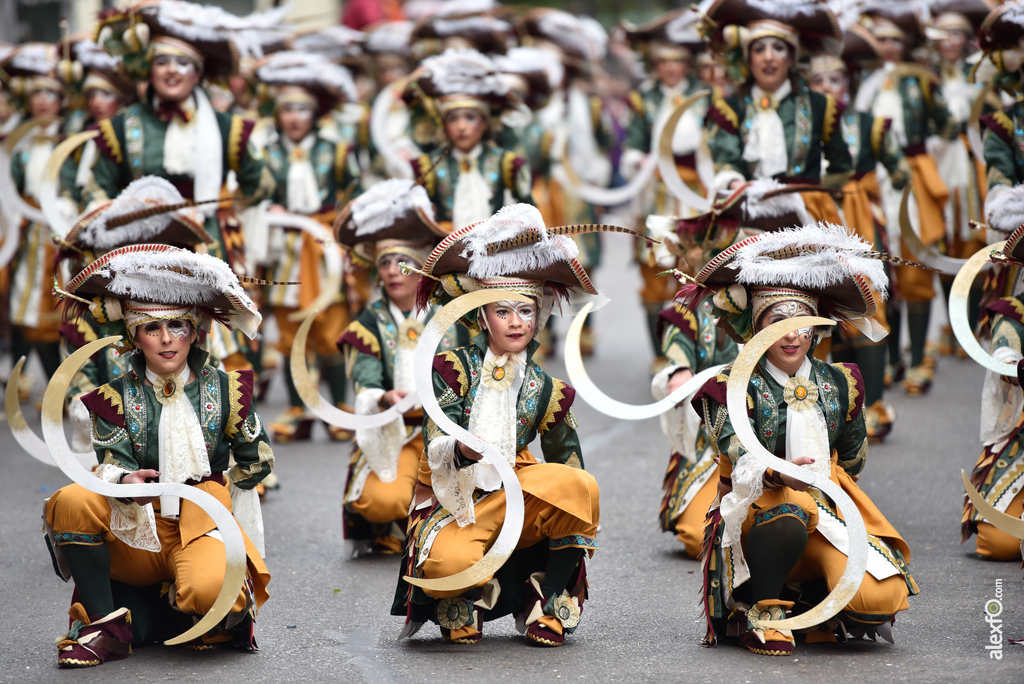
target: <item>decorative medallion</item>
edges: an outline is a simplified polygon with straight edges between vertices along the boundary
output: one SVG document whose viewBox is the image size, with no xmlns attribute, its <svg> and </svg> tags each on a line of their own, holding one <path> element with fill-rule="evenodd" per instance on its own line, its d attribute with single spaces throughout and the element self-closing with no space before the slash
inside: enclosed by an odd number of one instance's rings
<svg viewBox="0 0 1024 684">
<path fill-rule="evenodd" d="M 411 349 L 415 348 L 424 330 L 424 324 L 420 321 L 414 318 L 407 318 L 399 325 L 398 332 L 398 340 L 399 344 L 402 348 Z"/>
<path fill-rule="evenodd" d="M 438 604 L 437 609 L 437 616 L 440 626 L 450 630 L 460 629 L 471 623 L 472 619 L 473 603 L 462 597 L 450 597 L 442 599 Z"/>
<path fill-rule="evenodd" d="M 810 408 L 816 404 L 818 397 L 818 388 L 808 378 L 800 376 L 796 376 L 789 379 L 783 389 L 784 395 L 784 399 L 789 407 L 795 410 L 805 410 Z"/>
<path fill-rule="evenodd" d="M 509 361 L 509 357 L 506 354 L 499 357 L 489 357 L 483 366 L 483 373 L 482 382 L 489 388 L 498 391 L 504 391 L 510 388 L 515 377 L 515 369 Z"/>
</svg>

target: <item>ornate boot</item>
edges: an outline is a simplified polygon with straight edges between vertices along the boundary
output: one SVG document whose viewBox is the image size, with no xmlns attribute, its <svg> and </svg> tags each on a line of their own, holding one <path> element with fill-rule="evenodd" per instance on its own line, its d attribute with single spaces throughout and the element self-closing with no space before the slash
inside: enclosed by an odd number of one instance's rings
<svg viewBox="0 0 1024 684">
<path fill-rule="evenodd" d="M 275 442 L 281 443 L 307 441 L 311 438 L 311 432 L 314 420 L 306 414 L 302 407 L 288 407 L 268 428 Z"/>
<path fill-rule="evenodd" d="M 437 616 L 443 638 L 449 643 L 466 644 L 476 644 L 482 640 L 483 612 L 472 599 L 464 595 L 441 599 L 437 607 Z"/>
<path fill-rule="evenodd" d="M 530 640 L 540 645 L 553 647 L 562 645 L 566 634 L 574 632 L 580 621 L 581 610 L 577 598 L 570 596 L 568 592 L 563 590 L 561 594 L 544 597 L 541 589 L 545 573 L 534 573 L 529 578 L 530 594 L 525 607 L 525 636 Z"/>
<path fill-rule="evenodd" d="M 904 380 L 904 389 L 907 394 L 913 396 L 918 396 L 927 394 L 933 384 L 934 370 L 925 363 L 909 369 Z"/>
<path fill-rule="evenodd" d="M 332 441 L 340 442 L 351 441 L 354 437 L 354 433 L 349 430 L 325 423 L 329 436 Z M 337 407 L 349 413 L 354 413 L 353 407 L 345 402 L 337 404 Z"/>
<path fill-rule="evenodd" d="M 780 620 L 787 618 L 786 612 L 794 606 L 793 602 L 774 599 L 766 599 L 758 602 L 748 610 L 747 631 L 739 636 L 739 644 L 756 654 L 778 656 L 788 656 L 792 654 L 795 642 L 792 632 L 788 630 L 780 630 L 768 627 L 763 628 L 759 627 L 755 628 L 751 623 L 749 617 L 755 614 L 761 621 Z"/>
<path fill-rule="evenodd" d="M 867 436 L 870 442 L 875 443 L 881 443 L 892 430 L 896 417 L 896 412 L 892 407 L 884 403 L 883 399 L 879 399 L 873 404 L 865 410 L 865 420 Z"/>
<path fill-rule="evenodd" d="M 74 620 L 68 632 L 56 640 L 58 652 L 58 666 L 63 667 L 92 667 L 108 661 L 123 659 L 131 654 L 132 629 L 131 624 L 131 612 L 126 608 L 122 607 L 101 618 L 90 620 L 82 603 L 74 603 L 68 613 Z"/>
</svg>

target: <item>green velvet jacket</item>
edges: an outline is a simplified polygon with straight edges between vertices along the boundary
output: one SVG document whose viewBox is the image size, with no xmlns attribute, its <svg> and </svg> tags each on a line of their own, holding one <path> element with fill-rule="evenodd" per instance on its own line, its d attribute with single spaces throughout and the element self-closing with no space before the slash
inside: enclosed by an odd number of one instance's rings
<svg viewBox="0 0 1024 684">
<path fill-rule="evenodd" d="M 989 133 L 984 140 L 984 155 L 987 171 L 987 183 L 989 188 L 999 185 L 1012 186 L 1024 183 L 1024 101 L 1018 101 L 1004 109 L 981 117 L 981 121 Z"/>
<path fill-rule="evenodd" d="M 737 357 L 738 345 L 716 327 L 710 302 L 705 301 L 693 312 L 681 304 L 675 303 L 660 313 L 658 323 L 663 355 L 675 366 L 691 369 L 695 374 L 717 364 L 730 363 Z"/>
<path fill-rule="evenodd" d="M 346 143 L 334 143 L 323 138 L 315 131 L 316 138 L 310 156 L 320 193 L 321 204 L 320 213 L 333 210 L 338 202 L 339 195 L 345 193 L 353 197 L 359 194 L 358 180 L 359 170 L 352 152 L 352 146 Z M 280 131 L 278 140 L 268 145 L 265 150 L 265 161 L 274 179 L 276 186 L 271 198 L 276 204 L 287 206 L 288 188 L 287 182 L 290 165 L 289 154 L 280 138 Z"/>
<path fill-rule="evenodd" d="M 196 411 L 207 444 L 207 453 L 212 473 L 225 472 L 228 479 L 241 489 L 252 489 L 270 473 L 274 464 L 274 456 L 261 420 L 253 408 L 253 371 L 247 370 L 226 373 L 208 365 L 206 352 L 193 347 L 187 361 L 196 378 L 184 387 L 186 396 Z M 82 400 L 93 416 L 93 443 L 99 462 L 112 464 L 130 471 L 159 468 L 158 428 L 162 406 L 156 398 L 153 388 L 145 384 L 145 362 L 142 354 L 132 354 L 129 360 L 130 369 L 124 374 L 84 396 Z M 228 459 L 233 456 L 236 464 L 231 466 Z"/>
<path fill-rule="evenodd" d="M 650 150 L 654 124 L 662 105 L 665 95 L 658 80 L 653 80 L 639 89 L 629 93 L 629 103 L 633 114 L 626 131 L 626 146 L 646 153 Z M 711 86 L 697 79 L 689 79 L 687 86 L 680 95 L 683 99 L 703 90 L 711 91 Z M 706 112 L 710 103 L 710 95 L 692 106 L 691 110 L 702 115 Z"/>
<path fill-rule="evenodd" d="M 785 176 L 811 182 L 829 184 L 829 179 L 822 179 L 821 166 L 822 154 L 829 161 L 828 176 L 844 179 L 854 169 L 849 150 L 840 134 L 840 108 L 834 98 L 810 91 L 805 81 L 798 79 L 793 91 L 779 103 L 777 112 L 782 122 L 787 144 L 789 163 Z M 754 180 L 753 169 L 743 157 L 744 149 L 752 128 L 755 111 L 750 93 L 715 100 L 708 111 L 707 124 L 710 129 L 708 143 L 716 172 L 730 170 L 740 174 L 747 180 Z"/>
</svg>

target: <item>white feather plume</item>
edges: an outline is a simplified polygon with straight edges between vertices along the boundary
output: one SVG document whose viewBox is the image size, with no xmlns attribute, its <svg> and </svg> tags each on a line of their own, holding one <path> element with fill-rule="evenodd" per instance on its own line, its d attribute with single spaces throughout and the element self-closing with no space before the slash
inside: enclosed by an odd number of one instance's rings
<svg viewBox="0 0 1024 684">
<path fill-rule="evenodd" d="M 367 51 L 376 54 L 391 54 L 408 55 L 410 47 L 411 37 L 414 26 L 413 22 L 407 21 L 395 21 L 381 24 L 366 34 L 365 47 Z"/>
<path fill-rule="evenodd" d="M 291 43 L 294 50 L 311 53 L 331 59 L 348 59 L 360 56 L 362 52 L 362 44 L 367 38 L 367 34 L 342 25 L 337 25 L 295 37 Z"/>
<path fill-rule="evenodd" d="M 359 98 L 354 81 L 348 69 L 332 62 L 320 55 L 294 51 L 286 51 L 273 54 L 268 60 L 257 69 L 257 77 L 260 81 L 276 85 L 292 84 L 297 85 L 305 85 L 320 84 L 333 93 L 349 102 L 358 102 Z"/>
<path fill-rule="evenodd" d="M 985 215 L 986 221 L 990 227 L 1004 233 L 1011 233 L 1024 223 L 1024 185 L 1018 185 L 1013 187 L 1000 185 L 990 189 L 985 202 Z"/>
<path fill-rule="evenodd" d="M 130 183 L 111 203 L 108 208 L 83 228 L 78 237 L 82 245 L 104 251 L 131 244 L 147 243 L 167 228 L 175 218 L 188 218 L 199 224 L 203 224 L 203 216 L 199 210 L 191 207 L 147 217 L 109 230 L 106 226 L 110 220 L 127 214 L 160 205 L 170 205 L 182 203 L 184 199 L 177 189 L 166 179 L 154 176 L 145 176 Z"/>
<path fill-rule="evenodd" d="M 512 204 L 501 209 L 491 217 L 477 225 L 463 241 L 464 248 L 460 255 L 469 260 L 468 276 L 475 278 L 491 278 L 524 271 L 530 271 L 545 268 L 560 261 L 566 261 L 577 257 L 579 253 L 576 243 L 568 236 L 549 236 L 542 217 L 537 207 L 527 204 Z M 487 245 L 516 237 L 530 231 L 540 232 L 541 237 L 539 241 L 530 245 L 508 250 L 492 255 L 487 255 Z"/>
<path fill-rule="evenodd" d="M 508 93 L 508 85 L 501 77 L 493 61 L 478 51 L 470 48 L 450 48 L 441 54 L 422 61 L 422 66 L 430 73 L 435 87 L 443 94 L 465 94 L 485 96 L 502 96 Z"/>
<path fill-rule="evenodd" d="M 439 5 L 434 14 L 438 18 L 452 17 L 457 17 L 488 12 L 498 8 L 501 4 L 493 0 L 448 0 Z"/>
<path fill-rule="evenodd" d="M 503 72 L 514 74 L 524 74 L 538 72 L 544 73 L 551 87 L 556 88 L 561 84 L 564 78 L 564 68 L 561 62 L 552 59 L 550 52 L 539 48 L 526 46 L 512 48 L 504 55 L 494 56 L 494 62 L 497 68 Z"/>
<path fill-rule="evenodd" d="M 884 296 L 888 284 L 883 262 L 867 255 L 874 252 L 872 245 L 855 235 L 850 234 L 845 227 L 827 222 L 820 222 L 765 234 L 739 251 L 727 267 L 738 271 L 737 282 L 750 286 L 779 286 L 786 285 L 818 291 L 848 281 L 852 274 L 858 274 L 868 279 L 871 285 Z M 791 258 L 773 258 L 767 255 L 781 249 L 800 249 L 799 255 Z M 813 246 L 814 250 L 802 248 Z"/>
<path fill-rule="evenodd" d="M 39 75 L 48 75 L 56 68 L 58 58 L 55 47 L 51 44 L 34 42 L 23 44 L 15 48 L 9 60 L 8 65 L 12 69 Z"/>
<path fill-rule="evenodd" d="M 701 15 L 694 11 L 690 11 L 681 14 L 669 21 L 665 27 L 665 33 L 669 40 L 675 43 L 682 43 L 689 44 L 698 43 L 703 40 L 697 30 L 696 25 L 699 20 Z"/>
<path fill-rule="evenodd" d="M 352 202 L 352 218 L 356 228 L 355 235 L 360 236 L 372 234 L 389 227 L 406 215 L 418 209 L 423 211 L 426 216 L 433 218 L 434 210 L 425 189 L 407 179 L 390 179 L 379 182 Z"/>
<path fill-rule="evenodd" d="M 222 294 L 227 294 L 239 302 L 244 309 L 228 316 L 229 321 L 248 336 L 253 337 L 262 319 L 255 306 L 226 262 L 210 254 L 199 254 L 183 250 L 135 251 L 113 257 L 99 273 L 110 279 L 108 290 L 116 296 L 171 305 L 199 306 L 208 305 Z"/>
<path fill-rule="evenodd" d="M 465 34 L 494 32 L 511 35 L 513 31 L 512 26 L 507 22 L 488 16 L 477 16 L 458 17 L 450 19 L 435 19 L 432 23 L 434 30 L 439 37 L 461 36 Z"/>
<path fill-rule="evenodd" d="M 75 46 L 75 54 L 76 60 L 80 62 L 85 70 L 96 69 L 94 70 L 110 72 L 118 69 L 121 65 L 122 61 L 120 56 L 115 56 L 111 55 L 100 45 L 90 40 L 84 40 L 79 42 Z"/>
<path fill-rule="evenodd" d="M 284 20 L 292 6 L 287 5 L 264 12 L 258 12 L 242 17 L 233 14 L 217 6 L 202 6 L 183 0 L 162 0 L 156 7 L 155 21 L 165 30 L 177 37 L 187 41 L 219 42 L 228 39 L 238 48 L 240 58 L 259 58 L 263 56 L 262 45 L 286 37 L 290 30 Z"/>
<path fill-rule="evenodd" d="M 744 210 L 748 219 L 770 218 L 788 214 L 797 214 L 800 218 L 801 222 L 805 224 L 813 222 L 813 219 L 806 210 L 806 206 L 800 194 L 795 192 L 781 194 L 767 199 L 763 198 L 767 193 L 787 187 L 773 178 L 766 178 L 753 181 L 746 188 Z"/>
</svg>

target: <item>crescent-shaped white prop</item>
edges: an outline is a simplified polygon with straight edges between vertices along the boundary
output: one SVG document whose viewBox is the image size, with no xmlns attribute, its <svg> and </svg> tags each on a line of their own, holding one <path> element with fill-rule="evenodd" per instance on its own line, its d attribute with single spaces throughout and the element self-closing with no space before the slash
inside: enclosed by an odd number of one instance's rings
<svg viewBox="0 0 1024 684">
<path fill-rule="evenodd" d="M 925 265 L 939 270 L 945 275 L 955 276 L 965 264 L 967 260 L 955 258 L 940 254 L 933 246 L 925 245 L 914 230 L 909 216 L 909 198 L 913 183 L 908 182 L 902 191 L 899 216 L 900 222 L 901 237 L 913 253 L 913 256 Z"/>
<path fill-rule="evenodd" d="M 747 619 L 756 627 L 794 630 L 808 628 L 825 622 L 845 608 L 857 592 L 865 574 L 868 549 L 867 533 L 863 519 L 853 500 L 837 485 L 827 478 L 778 457 L 770 452 L 759 442 L 747 417 L 747 391 L 751 375 L 763 354 L 778 340 L 790 332 L 810 326 L 836 326 L 836 321 L 819 317 L 796 317 L 777 322 L 764 329 L 743 347 L 733 365 L 727 387 L 727 408 L 735 433 L 747 453 L 769 468 L 817 488 L 833 499 L 843 516 L 849 537 L 849 553 L 844 571 L 830 594 L 821 602 L 805 613 L 787 619 L 763 621 L 749 614 Z"/>
<path fill-rule="evenodd" d="M 74 482 L 101 496 L 119 498 L 141 498 L 169 495 L 189 500 L 201 508 L 216 524 L 223 539 L 226 556 L 226 572 L 220 591 L 208 613 L 185 633 L 163 642 L 167 645 L 183 644 L 201 636 L 215 627 L 229 613 L 237 598 L 245 578 L 246 566 L 246 551 L 241 529 L 229 510 L 214 497 L 201 489 L 183 484 L 167 483 L 115 484 L 99 479 L 77 461 L 67 442 L 62 422 L 64 398 L 72 379 L 87 359 L 107 346 L 120 340 L 121 336 L 110 336 L 87 344 L 73 353 L 61 365 L 50 380 L 43 398 L 42 427 L 44 438 L 58 467 Z"/>
<path fill-rule="evenodd" d="M 396 177 L 412 179 L 413 175 L 412 167 L 409 162 L 398 155 L 388 138 L 386 129 L 388 116 L 395 102 L 395 95 L 393 85 L 382 88 L 375 99 L 371 109 L 369 124 L 369 134 L 376 150 L 385 160 L 390 173 L 399 173 Z"/>
<path fill-rule="evenodd" d="M 961 474 L 966 494 L 977 510 L 980 516 L 997 529 L 1018 539 L 1024 540 L 1024 519 L 1014 517 L 993 507 L 977 490 L 971 482 L 967 473 L 962 469 Z"/>
<path fill-rule="evenodd" d="M 54 119 L 33 119 L 22 124 L 6 137 L 0 148 L 0 202 L 7 217 L 9 225 L 18 227 L 20 222 L 14 217 L 21 217 L 37 223 L 46 223 L 46 218 L 42 211 L 28 204 L 22 197 L 18 191 L 12 175 L 11 164 L 16 146 L 26 134 L 36 127 L 49 125 Z"/>
<path fill-rule="evenodd" d="M 959 272 L 954 280 L 951 290 L 948 304 L 950 323 L 958 342 L 965 352 L 981 366 L 997 374 L 1017 378 L 1017 364 L 999 361 L 983 348 L 977 340 L 969 320 L 968 301 L 972 285 L 977 275 L 988 262 L 992 252 L 1001 250 L 1005 244 L 1005 240 L 997 243 L 984 247 L 973 255 Z"/>
<path fill-rule="evenodd" d="M 12 369 L 5 392 L 5 410 L 12 434 L 17 442 L 26 452 L 37 460 L 49 466 L 56 466 L 45 442 L 34 433 L 24 418 L 18 398 L 18 387 L 23 367 L 26 361 L 26 357 L 22 356 Z M 91 468 L 97 464 L 96 452 L 72 452 L 75 459 L 85 468 Z"/>
<path fill-rule="evenodd" d="M 440 591 L 457 591 L 480 584 L 500 568 L 515 549 L 521 535 L 524 522 L 524 505 L 522 489 L 513 469 L 495 448 L 452 421 L 441 409 L 433 392 L 433 358 L 445 332 L 467 313 L 488 303 L 500 301 L 532 301 L 522 295 L 506 290 L 479 290 L 457 298 L 435 313 L 424 329 L 416 350 L 414 378 L 421 397 L 424 411 L 444 433 L 455 438 L 483 456 L 481 463 L 490 463 L 496 468 L 501 478 L 505 494 L 505 516 L 500 533 L 483 557 L 469 568 L 444 578 L 426 579 L 404 576 L 405 581 L 427 590 Z"/>
<path fill-rule="evenodd" d="M 20 218 L 16 216 L 7 214 L 6 208 L 0 208 L 0 269 L 6 267 L 15 254 L 20 242 Z"/>
<path fill-rule="evenodd" d="M 289 320 L 296 321 L 302 320 L 310 314 L 327 308 L 336 294 L 341 291 L 343 280 L 343 259 L 340 247 L 334 240 L 329 230 L 317 221 L 307 216 L 291 213 L 278 213 L 268 212 L 266 216 L 268 225 L 273 227 L 298 228 L 310 235 L 323 245 L 323 251 L 326 269 L 318 296 L 309 306 L 288 315 Z"/>
<path fill-rule="evenodd" d="M 626 420 L 643 420 L 661 415 L 697 391 L 712 377 L 724 368 L 725 364 L 716 365 L 697 374 L 662 400 L 646 405 L 637 405 L 627 404 L 613 399 L 600 390 L 589 376 L 585 368 L 580 348 L 580 342 L 583 325 L 593 306 L 593 302 L 588 302 L 574 318 L 565 339 L 564 360 L 569 380 L 577 395 L 598 411 L 611 417 Z"/>
<path fill-rule="evenodd" d="M 675 164 L 672 146 L 675 130 L 682 115 L 694 104 L 711 93 L 707 90 L 702 90 L 688 97 L 676 107 L 666 121 L 662 129 L 658 142 L 657 164 L 662 180 L 675 197 L 686 206 L 700 213 L 709 211 L 712 206 L 711 200 L 702 197 L 690 188 L 682 179 Z M 705 189 L 710 191 L 710 185 Z"/>
<path fill-rule="evenodd" d="M 66 237 L 72 226 L 64 217 L 58 205 L 58 187 L 60 170 L 65 161 L 76 148 L 99 135 L 99 131 L 94 130 L 79 133 L 71 136 L 57 145 L 46 164 L 42 181 L 39 192 L 40 204 L 47 222 L 53 233 L 60 237 Z"/>
<path fill-rule="evenodd" d="M 289 362 L 294 384 L 297 392 L 307 407 L 317 418 L 334 426 L 348 430 L 370 429 L 383 426 L 392 422 L 420 404 L 416 391 L 411 392 L 396 404 L 384 411 L 376 414 L 363 415 L 347 412 L 334 405 L 323 396 L 310 377 L 306 361 L 306 347 L 309 330 L 318 312 L 314 311 L 307 315 L 297 332 L 291 350 Z"/>
</svg>

